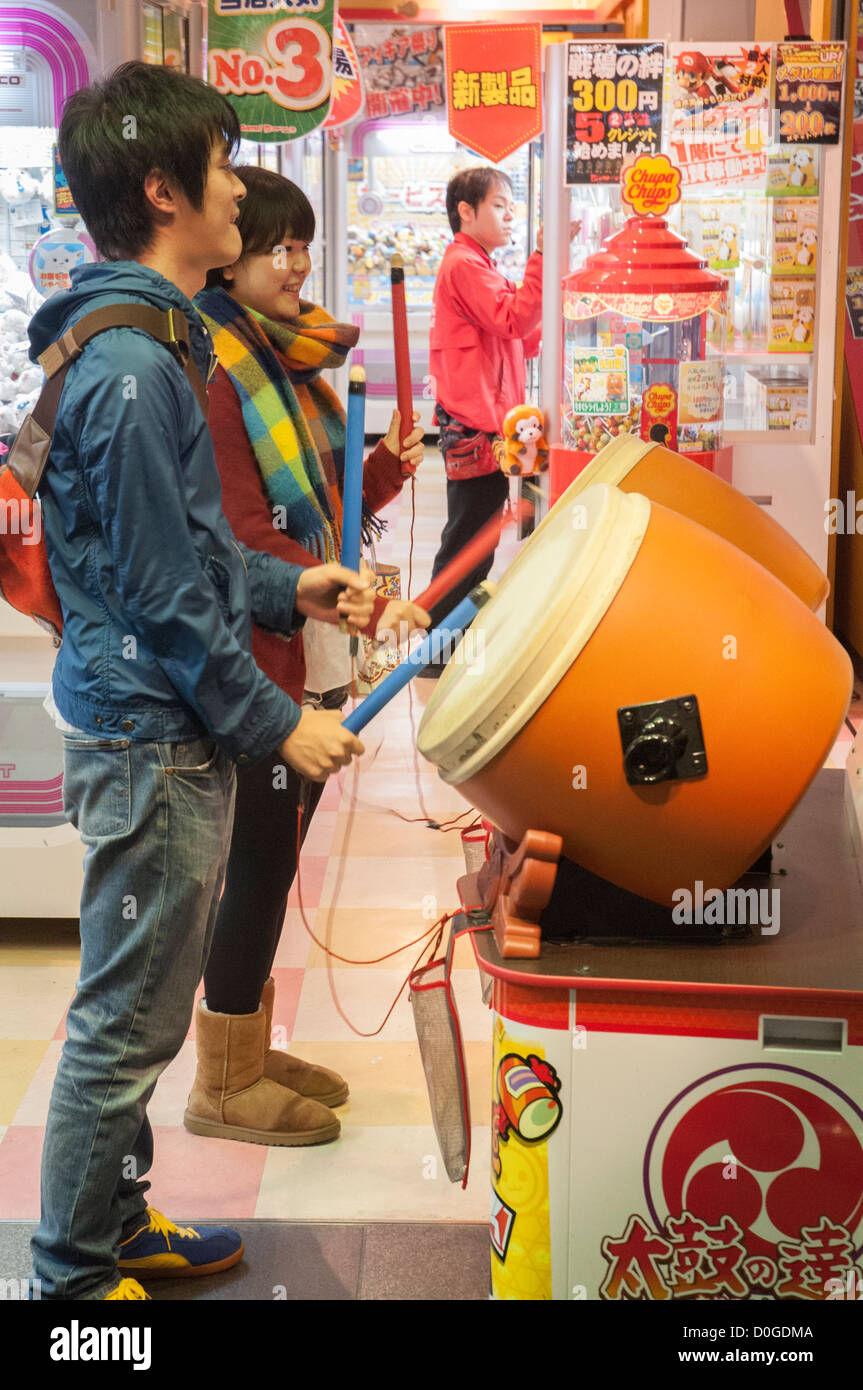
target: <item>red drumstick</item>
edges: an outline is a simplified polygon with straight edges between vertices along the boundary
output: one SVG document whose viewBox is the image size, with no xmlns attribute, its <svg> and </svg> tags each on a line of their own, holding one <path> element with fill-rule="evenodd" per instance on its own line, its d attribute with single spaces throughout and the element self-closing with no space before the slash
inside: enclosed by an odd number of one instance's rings
<svg viewBox="0 0 863 1390">
<path fill-rule="evenodd" d="M 508 510 L 502 518 L 494 517 L 484 525 L 476 535 L 432 581 L 425 591 L 411 601 L 428 610 L 437 603 L 467 575 L 496 547 L 502 530 L 531 512 L 530 504 L 521 500 Z"/>
<path fill-rule="evenodd" d="M 400 439 L 403 446 L 406 436 L 413 430 L 413 403 L 404 277 L 404 264 L 402 256 L 396 252 L 391 259 L 391 293 L 396 379 L 397 405 L 400 416 Z"/>
</svg>

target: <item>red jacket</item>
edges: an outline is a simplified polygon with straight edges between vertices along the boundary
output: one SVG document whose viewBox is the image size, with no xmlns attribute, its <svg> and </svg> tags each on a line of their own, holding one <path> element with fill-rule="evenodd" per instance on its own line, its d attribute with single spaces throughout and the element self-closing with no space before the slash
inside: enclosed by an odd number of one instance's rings
<svg viewBox="0 0 863 1390">
<path fill-rule="evenodd" d="M 239 398 L 222 366 L 218 366 L 209 386 L 209 425 L 222 486 L 224 512 L 236 537 L 250 548 L 266 551 L 293 564 L 308 566 L 322 562 L 273 524 L 273 515 L 243 420 Z M 289 640 L 252 624 L 252 653 L 260 669 L 301 705 L 305 679 L 305 664 L 302 633 Z M 363 497 L 370 510 L 377 513 L 397 495 L 404 483 L 399 462 L 381 440 L 365 461 Z M 366 634 L 373 635 L 388 600 L 377 600 Z"/>
<path fill-rule="evenodd" d="M 458 421 L 489 433 L 500 433 L 504 414 L 525 400 L 525 359 L 538 354 L 541 332 L 542 288 L 542 256 L 535 252 L 528 259 L 523 284 L 518 288 L 497 269 L 486 251 L 470 236 L 459 231 L 444 253 L 435 284 L 431 322 L 429 362 L 435 397 Z"/>
</svg>

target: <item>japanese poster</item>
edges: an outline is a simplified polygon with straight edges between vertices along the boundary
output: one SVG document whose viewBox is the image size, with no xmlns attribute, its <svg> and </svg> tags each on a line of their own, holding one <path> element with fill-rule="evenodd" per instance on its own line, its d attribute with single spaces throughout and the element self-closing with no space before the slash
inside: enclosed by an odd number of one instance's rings
<svg viewBox="0 0 863 1390">
<path fill-rule="evenodd" d="M 708 261 L 709 269 L 726 271 L 736 269 L 740 264 L 740 230 L 743 212 L 741 198 L 725 197 L 719 199 L 688 199 L 683 210 L 683 229 L 691 249 Z"/>
<path fill-rule="evenodd" d="M 705 43 L 696 51 L 684 44 L 671 44 L 670 52 L 669 92 L 671 137 L 683 134 L 705 139 L 736 137 L 742 142 L 743 148 L 751 151 L 760 148 L 766 141 L 768 134 L 771 56 L 768 47 Z"/>
<path fill-rule="evenodd" d="M 495 25 L 487 24 L 449 25 L 445 28 L 448 116 L 450 134 L 468 148 L 496 164 L 542 132 L 542 86 L 541 27 L 537 24 L 513 24 Z"/>
<path fill-rule="evenodd" d="M 837 144 L 839 139 L 845 54 L 845 43 L 786 43 L 777 45 L 776 86 L 775 99 L 779 121 L 779 144 L 815 143 L 822 144 Z"/>
<path fill-rule="evenodd" d="M 572 414 L 587 416 L 626 414 L 629 409 L 627 348 L 620 346 L 610 348 L 588 347 L 576 347 L 572 349 Z"/>
<path fill-rule="evenodd" d="M 710 451 L 716 449 L 719 436 L 722 404 L 723 363 L 718 357 L 704 361 L 690 361 L 680 363 L 677 449 L 683 453 Z"/>
<path fill-rule="evenodd" d="M 808 199 L 777 199 L 772 205 L 773 216 L 771 262 L 771 272 L 778 275 L 794 275 L 815 276 L 817 269 L 818 235 L 818 204 Z"/>
<path fill-rule="evenodd" d="M 443 53 L 443 32 L 440 26 L 394 28 L 389 25 L 372 25 L 358 24 L 353 26 L 354 42 L 360 64 L 366 96 L 366 115 L 368 119 L 391 118 L 442 110 L 445 104 Z"/>
<path fill-rule="evenodd" d="M 337 15 L 334 33 L 332 99 L 329 113 L 324 123 L 324 128 L 331 129 L 347 123 L 356 118 L 362 111 L 364 102 L 362 82 L 358 62 L 351 38 L 340 15 Z"/>
<path fill-rule="evenodd" d="M 817 198 L 819 190 L 819 152 L 817 147 L 800 146 L 793 149 L 781 149 L 769 155 L 768 166 L 767 197 L 803 196 Z"/>
<path fill-rule="evenodd" d="M 565 185 L 619 182 L 624 157 L 659 152 L 662 120 L 664 44 L 660 42 L 569 42 L 567 48 Z"/>
<path fill-rule="evenodd" d="M 262 142 L 282 142 L 304 136 L 323 122 L 329 110 L 333 75 L 332 62 L 333 0 L 209 0 L 208 23 L 208 81 L 232 103 L 239 117 L 244 138 Z"/>
<path fill-rule="evenodd" d="M 669 138 L 669 150 L 674 161 L 680 168 L 682 185 L 686 187 L 729 185 L 735 188 L 739 186 L 763 187 L 767 171 L 766 141 L 760 140 L 750 146 L 744 137 L 693 138 L 679 134 Z"/>
<path fill-rule="evenodd" d="M 863 267 L 848 267 L 846 275 L 846 304 L 851 334 L 856 339 L 863 338 Z"/>
<path fill-rule="evenodd" d="M 797 353 L 813 351 L 815 325 L 815 282 L 780 276 L 771 276 L 769 295 L 768 352 L 793 352 Z"/>
</svg>

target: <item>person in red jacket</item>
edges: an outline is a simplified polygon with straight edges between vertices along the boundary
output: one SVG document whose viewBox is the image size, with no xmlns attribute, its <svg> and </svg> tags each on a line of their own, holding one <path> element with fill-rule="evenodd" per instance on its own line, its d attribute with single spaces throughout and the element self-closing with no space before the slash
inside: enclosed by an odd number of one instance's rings
<svg viewBox="0 0 863 1390">
<path fill-rule="evenodd" d="M 489 519 L 500 513 L 508 497 L 508 478 L 500 469 L 495 448 L 505 414 L 524 401 L 526 385 L 525 360 L 539 353 L 542 304 L 542 228 L 537 235 L 537 250 L 528 257 L 523 283 L 518 287 L 496 268 L 491 254 L 510 242 L 514 218 L 512 187 L 507 176 L 493 167 L 473 167 L 456 174 L 447 186 L 446 209 L 455 238 L 445 251 L 436 280 L 432 306 L 429 361 L 447 480 L 447 520 L 433 568 L 434 578 Z M 432 611 L 433 627 L 491 571 L 493 552 Z M 445 652 L 437 664 L 425 667 L 422 675 L 439 676 L 447 657 Z"/>
<path fill-rule="evenodd" d="M 311 267 L 308 247 L 315 233 L 314 211 L 300 188 L 272 171 L 246 165 L 235 171 L 247 190 L 238 215 L 244 254 L 235 264 L 211 273 L 195 304 L 212 336 L 218 364 L 210 386 L 210 425 L 227 518 L 240 541 L 306 567 L 325 563 L 340 554 L 345 418 L 336 394 L 320 375 L 323 368 L 341 365 L 359 335 L 355 327 L 340 324 L 299 294 Z M 269 1047 L 274 991 L 271 973 L 297 863 L 298 848 L 321 795 L 321 783 L 305 783 L 289 766 L 267 759 L 240 772 L 225 885 L 204 976 L 205 998 L 197 1013 L 198 1070 L 183 1123 L 196 1134 L 275 1145 L 306 1145 L 336 1139 L 341 1128 L 331 1109 L 346 1100 L 349 1088 L 339 1074 Z M 312 619 L 292 640 L 253 625 L 253 655 L 260 668 L 298 703 L 336 711 L 344 704 L 351 675 L 347 636 Z M 375 529 L 375 512 L 394 498 L 423 457 L 422 430 L 414 428 L 399 447 L 399 413 L 395 411 L 387 434 L 365 461 L 363 494 L 365 527 Z M 368 631 L 402 633 L 428 625 L 429 614 L 408 601 L 377 600 Z"/>
</svg>

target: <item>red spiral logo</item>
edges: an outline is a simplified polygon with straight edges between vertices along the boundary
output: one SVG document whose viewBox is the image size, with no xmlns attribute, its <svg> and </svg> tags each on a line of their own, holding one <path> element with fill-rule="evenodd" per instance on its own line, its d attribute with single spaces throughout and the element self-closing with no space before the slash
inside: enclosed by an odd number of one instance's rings
<svg viewBox="0 0 863 1390">
<path fill-rule="evenodd" d="M 798 1083 L 765 1077 L 766 1067 L 737 1069 L 736 1080 L 696 1099 L 686 1100 L 704 1084 L 698 1082 L 669 1106 L 651 1137 L 645 1161 L 645 1184 L 652 1215 L 659 1224 L 686 1211 L 714 1227 L 730 1215 L 742 1229 L 748 1254 L 776 1257 L 778 1242 L 800 1239 L 802 1228 L 816 1226 L 823 1216 L 846 1229 L 858 1245 L 863 1234 L 863 1117 L 851 1100 L 813 1075 L 820 1094 Z M 769 1070 L 797 1076 L 810 1074 L 778 1066 Z"/>
</svg>

